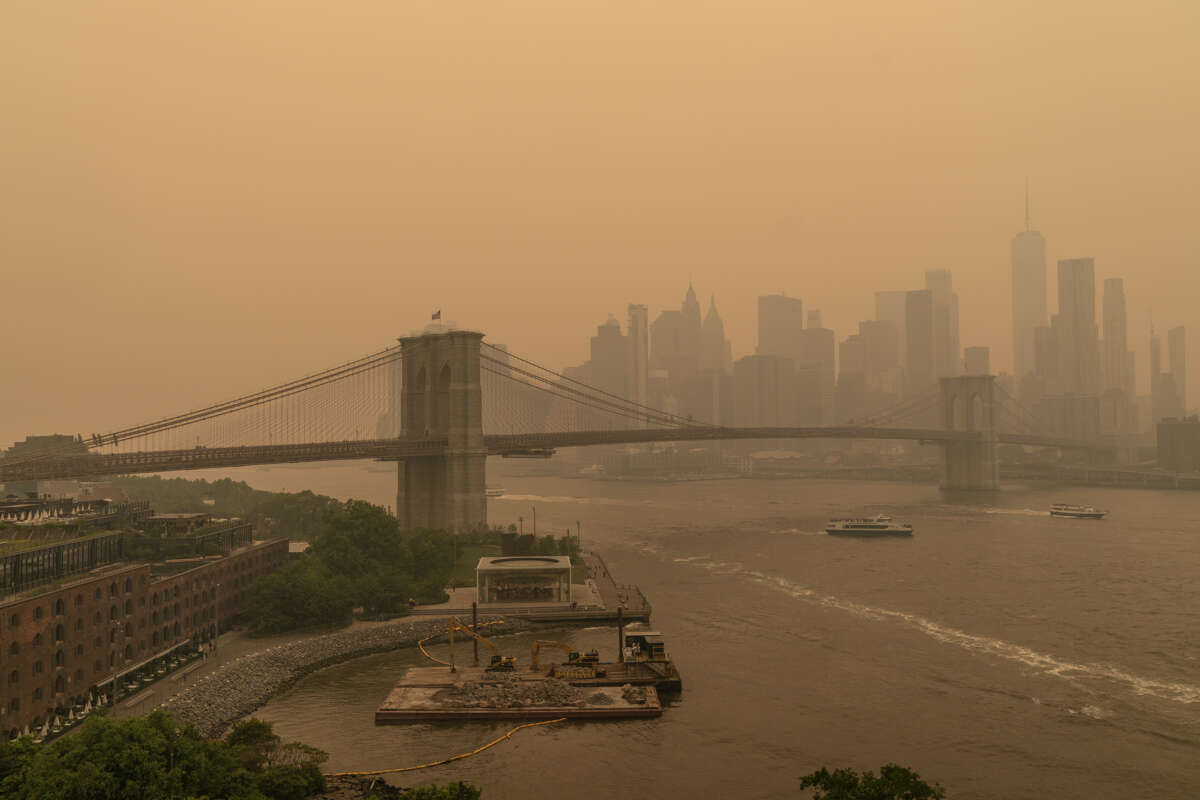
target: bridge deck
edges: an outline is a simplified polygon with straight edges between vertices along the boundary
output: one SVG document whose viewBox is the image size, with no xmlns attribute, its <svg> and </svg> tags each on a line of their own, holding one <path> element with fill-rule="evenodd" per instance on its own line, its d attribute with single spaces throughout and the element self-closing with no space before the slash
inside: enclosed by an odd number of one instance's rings
<svg viewBox="0 0 1200 800">
<path fill-rule="evenodd" d="M 0 461 L 0 481 L 38 480 L 276 464 L 345 460 L 377 459 L 392 460 L 443 454 L 447 445 L 446 438 L 397 438 L 318 443 L 194 449 L 75 455 L 64 457 L 35 459 L 7 465 Z M 541 449 L 548 450 L 567 447 L 665 442 L 764 439 L 860 439 L 905 440 L 935 443 L 983 441 L 979 432 L 913 428 L 887 428 L 856 426 L 802 427 L 759 427 L 751 428 L 696 426 L 686 427 L 488 435 L 483 438 L 487 452 L 492 455 Z M 1105 444 L 1026 434 L 998 433 L 999 443 L 1101 451 L 1112 449 Z"/>
</svg>

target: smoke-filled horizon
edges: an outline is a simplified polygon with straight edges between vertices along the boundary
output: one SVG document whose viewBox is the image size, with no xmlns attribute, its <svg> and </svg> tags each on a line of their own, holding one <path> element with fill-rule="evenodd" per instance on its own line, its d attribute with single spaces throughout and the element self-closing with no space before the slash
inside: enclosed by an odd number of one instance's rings
<svg viewBox="0 0 1200 800">
<path fill-rule="evenodd" d="M 0 74 L 7 106 L 0 146 L 6 190 L 0 198 L 1 447 L 32 433 L 92 433 L 239 394 L 371 352 L 427 322 L 432 311 L 555 368 L 586 360 L 589 337 L 610 312 L 624 324 L 627 303 L 677 309 L 690 279 L 705 308 L 714 294 L 736 357 L 754 351 L 756 297 L 782 291 L 817 309 L 840 342 L 873 315 L 875 291 L 923 288 L 926 269 L 949 269 L 960 298 L 960 345 L 991 347 L 993 371 L 1011 371 L 1010 238 L 1024 227 L 1024 183 L 1029 179 L 1033 226 L 1047 237 L 1048 308 L 1055 312 L 1055 263 L 1062 258 L 1094 257 L 1098 316 L 1104 278 L 1123 277 L 1139 393 L 1147 392 L 1150 327 L 1200 329 L 1200 243 L 1195 186 L 1200 184 L 1200 10 L 1192 3 L 1013 2 L 982 10 L 927 0 L 848 7 L 766 3 L 554 4 L 524 1 L 455 5 L 369 1 L 348 9 L 327 4 L 213 3 L 187 8 L 144 2 L 98 3 L 64 12 L 48 3 L 6 8 Z M 1192 368 L 1189 396 L 1200 397 L 1200 369 Z"/>
</svg>

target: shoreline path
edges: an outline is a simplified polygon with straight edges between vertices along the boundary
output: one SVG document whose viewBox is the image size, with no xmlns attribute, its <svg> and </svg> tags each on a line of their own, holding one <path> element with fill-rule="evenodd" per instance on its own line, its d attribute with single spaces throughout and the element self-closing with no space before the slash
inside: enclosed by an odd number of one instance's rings
<svg viewBox="0 0 1200 800">
<path fill-rule="evenodd" d="M 250 714 L 302 678 L 322 668 L 363 656 L 415 646 L 418 640 L 444 630 L 445 620 L 426 617 L 420 619 L 406 618 L 385 622 L 356 622 L 348 628 L 325 634 L 293 636 L 283 642 L 279 636 L 268 640 L 248 638 L 244 633 L 225 634 L 219 638 L 215 652 L 185 674 L 170 676 L 129 700 L 119 700 L 115 716 L 144 714 L 153 706 L 162 706 L 182 721 L 192 724 L 205 736 L 213 737 L 221 734 L 236 721 Z M 489 636 L 526 630 L 530 624 L 512 620 L 490 627 Z M 481 617 L 480 621 L 493 621 L 496 617 Z"/>
</svg>

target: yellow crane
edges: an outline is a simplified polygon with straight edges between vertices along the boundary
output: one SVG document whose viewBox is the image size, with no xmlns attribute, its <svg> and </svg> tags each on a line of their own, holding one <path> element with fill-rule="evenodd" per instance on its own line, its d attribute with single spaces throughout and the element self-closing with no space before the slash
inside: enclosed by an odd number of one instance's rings
<svg viewBox="0 0 1200 800">
<path fill-rule="evenodd" d="M 451 617 L 448 629 L 451 651 L 451 661 L 453 667 L 453 644 L 455 631 L 461 631 L 488 647 L 492 652 L 491 661 L 484 671 L 497 672 L 509 672 L 515 670 L 515 658 L 501 655 L 496 645 L 488 639 L 479 634 L 456 617 Z"/>
<path fill-rule="evenodd" d="M 582 655 L 564 643 L 550 640 L 535 640 L 531 646 L 531 671 L 539 671 L 538 655 L 541 648 L 550 647 L 562 650 L 567 656 L 567 662 L 554 668 L 553 677 L 583 679 L 605 675 L 604 671 L 598 668 L 599 656 L 598 652 L 594 650 Z"/>
</svg>

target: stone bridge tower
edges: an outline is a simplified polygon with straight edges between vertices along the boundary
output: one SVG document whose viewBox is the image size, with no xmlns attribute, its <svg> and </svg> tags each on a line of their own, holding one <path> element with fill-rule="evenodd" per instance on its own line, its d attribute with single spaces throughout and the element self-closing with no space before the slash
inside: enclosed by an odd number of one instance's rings
<svg viewBox="0 0 1200 800">
<path fill-rule="evenodd" d="M 996 409 L 995 380 L 990 374 L 940 378 L 940 410 L 943 427 L 953 431 L 977 431 L 983 435 L 979 442 L 944 442 L 941 488 L 955 490 L 996 490 L 999 486 L 999 466 L 995 425 Z"/>
<path fill-rule="evenodd" d="M 447 443 L 442 455 L 406 458 L 398 463 L 397 516 L 404 529 L 425 528 L 464 531 L 486 525 L 486 450 L 483 437 L 480 373 L 480 345 L 484 334 L 470 331 L 452 331 L 401 338 L 403 373 L 400 408 L 403 437 L 412 439 L 445 438 Z"/>
</svg>

